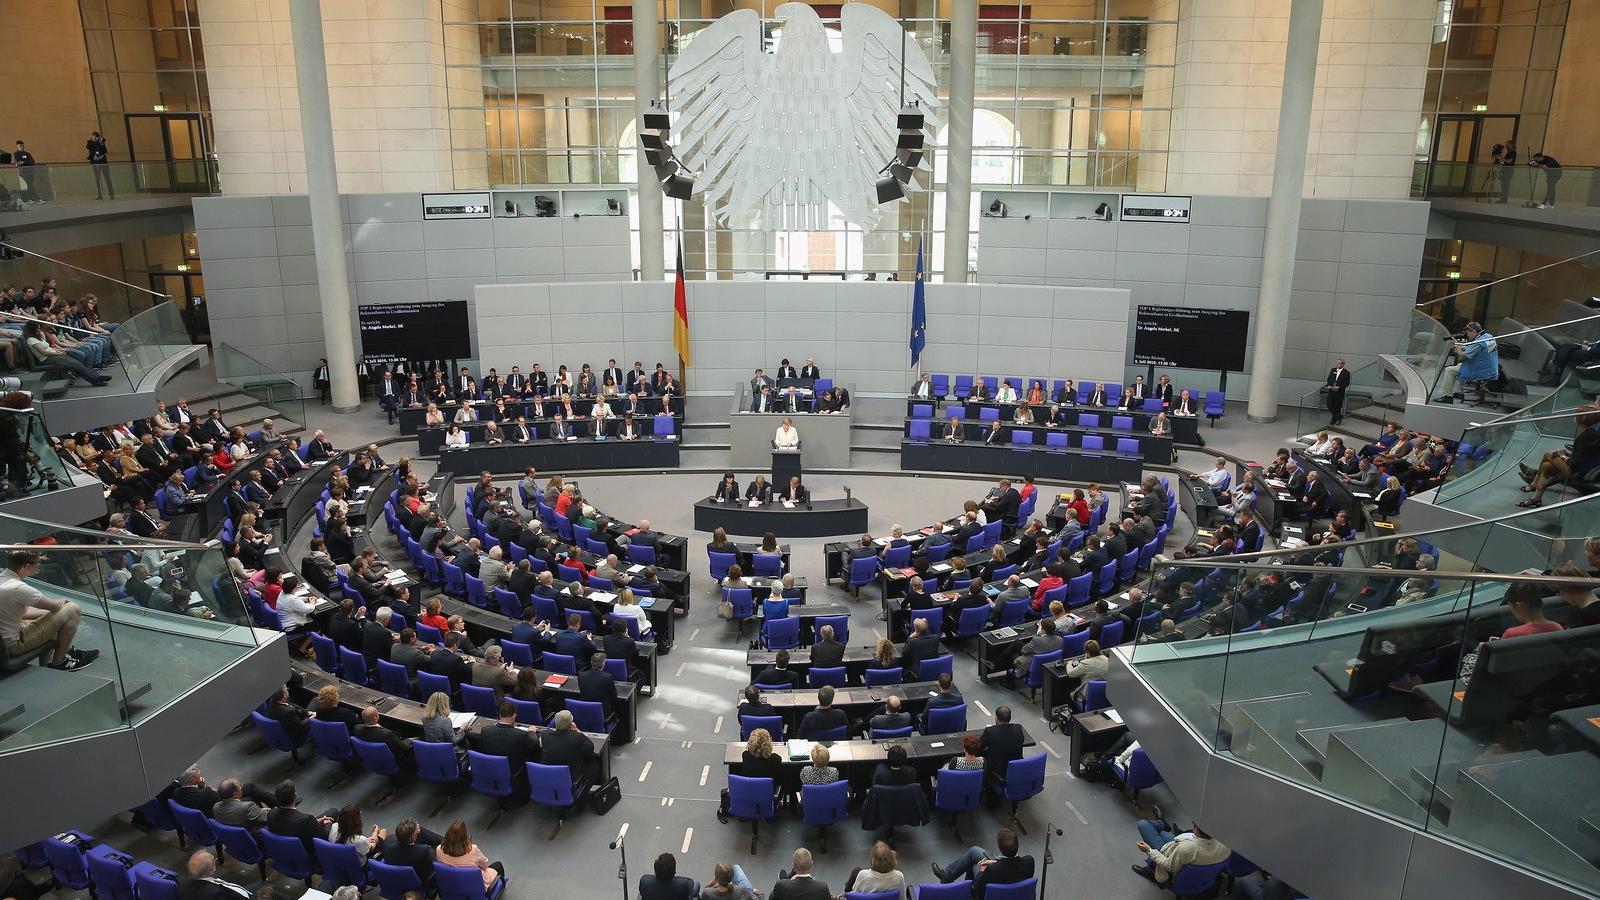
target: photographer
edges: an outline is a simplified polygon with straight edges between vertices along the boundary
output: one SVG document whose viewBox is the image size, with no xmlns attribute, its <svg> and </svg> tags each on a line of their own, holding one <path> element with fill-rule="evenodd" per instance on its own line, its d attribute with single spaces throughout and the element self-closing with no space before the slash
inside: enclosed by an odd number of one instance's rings
<svg viewBox="0 0 1600 900">
<path fill-rule="evenodd" d="M 1463 382 L 1475 385 L 1497 379 L 1499 374 L 1499 358 L 1498 347 L 1494 337 L 1477 322 L 1468 322 L 1462 339 L 1452 340 L 1451 353 L 1461 356 L 1461 362 L 1444 368 L 1441 379 L 1442 393 L 1434 400 L 1438 403 L 1450 403 L 1465 399 L 1462 386 Z M 1480 395 L 1474 397 L 1474 403 L 1479 399 Z M 1475 387 L 1475 394 L 1480 390 Z"/>
<path fill-rule="evenodd" d="M 1553 157 L 1541 152 L 1536 152 L 1532 156 L 1528 165 L 1546 170 L 1546 189 L 1544 198 L 1539 208 L 1545 209 L 1554 208 L 1556 204 L 1556 190 L 1563 174 L 1561 164 Z"/>
<path fill-rule="evenodd" d="M 1508 138 L 1505 144 L 1496 144 L 1492 149 L 1492 163 L 1495 167 L 1500 181 L 1500 193 L 1497 203 L 1503 204 L 1507 203 L 1517 160 L 1518 150 L 1514 139 Z"/>
</svg>

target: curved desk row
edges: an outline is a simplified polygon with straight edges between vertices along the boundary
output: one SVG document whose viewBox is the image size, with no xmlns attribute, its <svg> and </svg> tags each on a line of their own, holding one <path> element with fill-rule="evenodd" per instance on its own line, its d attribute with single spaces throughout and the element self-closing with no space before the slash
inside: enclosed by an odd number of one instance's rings
<svg viewBox="0 0 1600 900">
<path fill-rule="evenodd" d="M 1085 448 L 1086 439 L 1098 438 L 1102 449 L 1094 452 L 1119 452 L 1120 446 L 1136 447 L 1144 462 L 1154 465 L 1169 465 L 1173 457 L 1173 440 L 1171 436 L 1157 436 L 1144 432 L 1106 428 L 1081 427 L 1071 424 L 1053 426 L 1044 424 L 1022 425 L 1002 421 L 998 436 L 990 440 L 990 424 L 966 419 L 962 425 L 962 442 L 1007 446 L 1036 447 L 1047 449 Z M 947 423 L 936 420 L 906 419 L 904 438 L 916 441 L 942 441 Z M 919 422 L 927 422 L 928 429 L 925 435 L 914 434 L 913 429 L 920 430 Z M 1050 444 L 1052 434 L 1058 442 L 1065 438 L 1066 446 L 1055 447 Z M 1016 435 L 1023 434 L 1020 445 Z"/>
<path fill-rule="evenodd" d="M 1014 476 L 1023 475 L 1072 482 L 1116 483 L 1139 480 L 1142 472 L 1143 460 L 1139 454 L 1021 447 L 960 443 L 901 441 L 901 470 L 925 470 L 942 472 L 995 473 Z"/>
<path fill-rule="evenodd" d="M 426 404 L 420 406 L 403 406 L 396 411 L 401 435 L 417 434 L 425 426 L 426 408 Z M 525 415 L 532 419 L 541 418 L 544 411 L 553 412 L 563 406 L 560 402 L 548 400 L 541 406 L 529 400 L 508 401 L 506 407 L 513 421 L 517 415 Z M 635 416 L 653 416 L 662 410 L 659 396 L 639 397 Z M 587 418 L 597 400 L 592 398 L 573 398 L 574 413 Z M 628 401 L 624 398 L 608 398 L 607 403 L 618 417 L 627 411 Z M 460 402 L 437 403 L 439 409 L 449 421 L 461 407 Z M 493 402 L 480 401 L 470 404 L 483 416 L 496 407 Z M 683 400 L 677 397 L 672 404 L 673 414 L 681 420 L 683 413 Z"/>
<path fill-rule="evenodd" d="M 542 440 L 525 443 L 478 444 L 456 449 L 440 449 L 438 470 L 460 475 L 474 475 L 482 471 L 511 473 L 524 471 L 529 465 L 550 471 L 572 471 L 629 468 L 665 469 L 679 467 L 679 443 L 675 440 L 642 439 L 629 441 L 613 440 L 580 440 L 562 441 Z"/>
<path fill-rule="evenodd" d="M 443 448 L 450 424 L 423 427 L 417 431 L 419 455 L 433 455 Z M 595 436 L 593 420 L 581 417 L 565 420 L 568 438 L 591 439 Z M 553 417 L 527 421 L 529 436 L 534 441 L 551 438 L 554 425 Z M 629 440 L 647 440 L 656 437 L 657 417 L 634 418 L 635 437 Z M 472 422 L 460 426 L 470 444 L 487 443 L 488 422 Z M 609 439 L 619 439 L 623 423 L 619 417 L 604 422 L 604 436 Z M 663 434 L 681 434 L 683 423 L 682 417 L 672 418 L 670 432 L 667 428 L 668 417 L 660 417 Z M 497 422 L 503 443 L 519 443 L 509 435 L 516 426 L 514 422 L 509 425 Z"/>
<path fill-rule="evenodd" d="M 814 537 L 865 533 L 868 523 L 868 506 L 852 499 L 838 500 L 816 500 L 790 508 L 776 501 L 754 506 L 744 502 L 719 503 L 707 498 L 695 503 L 694 518 L 696 530 L 710 532 L 721 526 L 728 534 L 749 535 L 763 535 L 770 532 L 778 537 Z"/>
<path fill-rule="evenodd" d="M 1036 418 L 1041 421 L 1053 417 L 1061 424 L 1081 424 L 1085 416 L 1092 417 L 1084 427 L 1108 427 L 1112 417 L 1127 417 L 1133 419 L 1133 430 L 1148 434 L 1150 421 L 1156 415 L 1142 410 L 1128 410 L 1115 407 L 1097 407 L 1084 404 L 1030 404 Z M 907 401 L 907 417 L 916 417 L 916 406 L 933 406 L 936 417 L 946 421 L 953 413 L 972 421 L 981 420 L 984 409 L 993 410 L 1001 421 L 1011 422 L 1018 404 L 1003 404 L 992 401 L 978 401 L 947 399 L 932 401 L 913 397 Z M 1169 412 L 1168 417 L 1175 441 L 1186 444 L 1199 444 L 1198 415 L 1176 415 Z M 1197 412 L 1204 407 L 1198 399 L 1193 407 Z"/>
</svg>

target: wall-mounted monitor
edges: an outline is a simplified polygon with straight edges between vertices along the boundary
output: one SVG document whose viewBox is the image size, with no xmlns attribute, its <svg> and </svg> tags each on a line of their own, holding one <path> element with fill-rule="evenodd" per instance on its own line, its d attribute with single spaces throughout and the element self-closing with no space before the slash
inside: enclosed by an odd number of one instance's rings
<svg viewBox="0 0 1600 900">
<path fill-rule="evenodd" d="M 392 362 L 402 360 L 466 359 L 472 357 L 467 302 L 451 300 L 404 303 L 359 305 L 358 316 L 362 350 L 370 362 Z"/>
<path fill-rule="evenodd" d="M 491 218 L 493 214 L 491 195 L 487 192 L 454 192 L 452 193 L 428 193 L 422 195 L 423 215 L 424 220 L 447 219 L 470 219 Z"/>
<path fill-rule="evenodd" d="M 1159 368 L 1179 368 L 1216 371 L 1243 371 L 1250 319 L 1248 311 L 1138 305 L 1134 333 L 1134 365 L 1153 365 Z"/>
<path fill-rule="evenodd" d="M 1131 222 L 1160 222 L 1186 224 L 1190 221 L 1190 209 L 1192 200 L 1191 196 L 1124 194 L 1121 199 L 1121 220 Z"/>
</svg>

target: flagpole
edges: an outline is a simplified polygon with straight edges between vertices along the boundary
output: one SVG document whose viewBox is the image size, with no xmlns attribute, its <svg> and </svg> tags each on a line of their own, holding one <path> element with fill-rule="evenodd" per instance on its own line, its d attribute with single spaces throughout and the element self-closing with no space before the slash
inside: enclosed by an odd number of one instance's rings
<svg viewBox="0 0 1600 900">
<path fill-rule="evenodd" d="M 677 253 L 677 259 L 680 269 L 678 277 L 683 277 L 685 285 L 685 294 L 687 280 L 686 275 L 682 273 L 683 247 L 683 231 L 681 211 L 676 219 L 678 244 Z M 687 396 L 688 388 L 686 376 L 686 364 L 683 356 L 680 352 L 678 356 L 679 383 L 682 387 L 685 411 L 687 404 Z"/>
</svg>

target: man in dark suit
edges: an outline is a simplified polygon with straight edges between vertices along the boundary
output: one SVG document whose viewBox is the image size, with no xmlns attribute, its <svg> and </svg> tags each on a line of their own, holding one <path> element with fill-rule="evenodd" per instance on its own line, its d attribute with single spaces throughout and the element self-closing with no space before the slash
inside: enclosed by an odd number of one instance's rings
<svg viewBox="0 0 1600 900">
<path fill-rule="evenodd" d="M 1286 492 L 1296 499 L 1304 497 L 1307 485 L 1307 480 L 1305 471 L 1299 467 L 1298 463 L 1291 458 L 1286 465 L 1283 479 L 1286 484 Z"/>
<path fill-rule="evenodd" d="M 658 545 L 659 535 L 651 529 L 651 522 L 647 519 L 641 519 L 637 531 L 630 536 L 630 546 L 634 544 L 654 548 Z"/>
<path fill-rule="evenodd" d="M 520 398 L 525 392 L 528 382 L 526 376 L 520 372 L 520 366 L 514 365 L 504 380 L 504 388 L 507 395 L 514 398 Z"/>
<path fill-rule="evenodd" d="M 999 445 L 1003 444 L 1005 440 L 1005 436 L 1002 423 L 997 419 L 990 421 L 988 429 L 983 432 L 983 440 L 986 445 Z"/>
<path fill-rule="evenodd" d="M 602 637 L 601 651 L 607 659 L 619 659 L 624 661 L 630 674 L 630 680 L 636 680 L 641 664 L 637 643 L 628 633 L 626 622 L 621 616 L 611 620 L 609 632 Z"/>
<path fill-rule="evenodd" d="M 268 708 L 267 716 L 279 722 L 293 741 L 300 742 L 308 735 L 310 714 L 302 707 L 292 702 L 287 685 L 279 688 Z"/>
<path fill-rule="evenodd" d="M 936 634 L 930 634 L 928 619 L 918 617 L 913 623 L 913 629 L 902 650 L 900 657 L 900 664 L 904 671 L 904 680 L 909 681 L 917 680 L 916 674 L 917 668 L 921 661 L 942 655 L 943 648 L 940 637 Z"/>
<path fill-rule="evenodd" d="M 777 407 L 775 400 L 771 395 L 769 387 L 763 386 L 752 398 L 751 412 L 760 413 L 765 413 L 770 411 L 774 411 Z"/>
<path fill-rule="evenodd" d="M 461 633 L 451 632 L 444 636 L 444 646 L 442 650 L 437 650 L 429 656 L 427 663 L 428 670 L 433 674 L 445 676 L 449 678 L 453 687 L 458 688 L 463 683 L 473 684 L 471 661 L 460 652 Z"/>
<path fill-rule="evenodd" d="M 800 686 L 801 682 L 799 673 L 789 669 L 790 655 L 787 650 L 779 650 L 776 654 L 774 665 L 766 668 L 759 673 L 754 680 L 754 684 L 767 686 L 795 688 Z"/>
<path fill-rule="evenodd" d="M 1236 527 L 1239 534 L 1241 552 L 1255 552 L 1257 547 L 1261 544 L 1261 525 L 1255 520 L 1253 512 L 1247 509 L 1241 509 L 1236 515 Z"/>
<path fill-rule="evenodd" d="M 390 662 L 405 666 L 409 675 L 414 679 L 418 669 L 427 667 L 432 645 L 423 645 L 418 642 L 415 629 L 408 627 L 401 631 L 399 641 L 390 651 Z"/>
<path fill-rule="evenodd" d="M 478 748 L 482 753 L 505 757 L 508 762 L 514 785 L 521 785 L 519 793 L 526 793 L 527 787 L 526 762 L 537 759 L 539 752 L 539 742 L 533 733 L 516 723 L 517 707 L 510 699 L 502 699 L 496 709 L 498 719 L 495 723 L 484 728 L 478 737 Z"/>
<path fill-rule="evenodd" d="M 789 360 L 785 358 L 781 362 L 776 371 L 776 377 L 779 382 L 786 380 L 792 380 L 798 378 L 798 373 L 794 367 L 790 364 Z"/>
<path fill-rule="evenodd" d="M 964 513 L 962 523 L 953 534 L 953 541 L 959 547 L 965 547 L 972 538 L 982 533 L 984 526 L 978 523 L 975 513 Z"/>
<path fill-rule="evenodd" d="M 675 857 L 669 852 L 664 852 L 658 856 L 653 865 L 653 873 L 641 876 L 637 895 L 640 900 L 694 900 L 700 896 L 700 885 L 691 878 L 678 875 Z"/>
<path fill-rule="evenodd" d="M 1347 390 L 1351 383 L 1351 374 L 1340 357 L 1333 368 L 1329 371 L 1326 381 L 1326 403 L 1331 415 L 1331 425 L 1339 425 L 1344 417 L 1344 403 Z"/>
<path fill-rule="evenodd" d="M 376 707 L 368 706 L 361 711 L 360 724 L 356 726 L 352 738 L 387 746 L 402 772 L 415 771 L 415 763 L 412 750 L 412 739 L 402 738 L 392 730 L 380 724 L 380 715 Z"/>
<path fill-rule="evenodd" d="M 910 713 L 905 711 L 900 696 L 890 695 L 884 703 L 867 721 L 866 731 L 869 736 L 873 730 L 893 730 L 913 726 L 914 720 Z M 911 779 L 906 781 L 897 781 L 893 783 L 911 783 L 915 780 L 914 769 Z"/>
<path fill-rule="evenodd" d="M 965 700 L 958 688 L 954 686 L 951 673 L 943 673 L 939 674 L 937 692 L 927 700 L 926 709 L 950 708 L 964 704 Z M 927 731 L 927 716 L 926 711 L 921 718 L 920 724 L 925 734 Z"/>
<path fill-rule="evenodd" d="M 555 714 L 551 723 L 551 730 L 543 734 L 541 742 L 542 762 L 547 765 L 567 765 L 574 783 L 586 774 L 592 777 L 596 766 L 596 754 L 593 741 L 577 728 L 570 711 L 562 709 Z"/>
<path fill-rule="evenodd" d="M 818 690 L 819 705 L 802 718 L 797 734 L 802 738 L 811 739 L 810 735 L 848 725 L 848 717 L 845 711 L 832 706 L 836 691 L 831 685 L 825 685 Z"/>
<path fill-rule="evenodd" d="M 375 670 L 377 660 L 389 660 L 392 648 L 397 640 L 396 635 L 384 624 L 393 616 L 388 607 L 382 607 L 374 614 L 376 618 L 363 620 L 360 626 L 361 644 L 361 652 L 366 659 L 369 670 Z"/>
<path fill-rule="evenodd" d="M 799 476 L 791 476 L 789 484 L 784 490 L 780 499 L 798 504 L 807 502 L 809 498 L 809 491 L 800 481 Z"/>
<path fill-rule="evenodd" d="M 381 843 L 379 854 L 383 862 L 390 865 L 411 867 L 415 872 L 426 890 L 433 883 L 436 848 L 439 842 L 437 835 L 427 835 L 432 841 L 424 840 L 425 832 L 414 818 L 408 817 L 400 822 L 391 834 Z"/>
<path fill-rule="evenodd" d="M 1021 501 L 1020 493 L 1013 488 L 1009 479 L 1001 479 L 994 490 L 981 506 L 989 521 L 1009 521 L 1016 517 Z"/>
<path fill-rule="evenodd" d="M 336 811 L 331 810 L 321 816 L 314 817 L 297 809 L 300 799 L 294 781 L 286 780 L 279 784 L 275 790 L 276 806 L 268 816 L 266 823 L 266 829 L 280 836 L 300 838 L 308 855 L 314 854 L 313 838 L 328 839 L 329 827 L 333 822 Z"/>
<path fill-rule="evenodd" d="M 1122 408 L 1129 410 L 1137 410 L 1142 408 L 1144 401 L 1149 395 L 1143 376 L 1136 376 L 1134 383 L 1128 386 L 1124 391 L 1121 401 Z"/>
<path fill-rule="evenodd" d="M 616 678 L 603 668 L 607 658 L 604 653 L 596 652 L 590 658 L 589 668 L 578 673 L 577 680 L 580 700 L 602 704 L 604 709 L 608 709 L 614 704 L 616 697 Z"/>
<path fill-rule="evenodd" d="M 543 371 L 539 363 L 534 363 L 528 376 L 527 393 L 533 396 L 546 396 L 549 392 L 549 378 L 547 373 Z"/>
<path fill-rule="evenodd" d="M 832 893 L 827 883 L 812 878 L 813 859 L 807 848 L 800 848 L 794 851 L 792 861 L 793 871 L 787 874 L 780 872 L 780 878 L 768 896 L 772 900 L 830 900 Z"/>
<path fill-rule="evenodd" d="M 1018 855 L 1019 838 L 1011 828 L 1001 828 L 997 835 L 998 854 L 992 855 L 980 847 L 971 847 L 947 867 L 933 866 L 934 873 L 941 883 L 950 883 L 963 878 L 971 880 L 973 897 L 984 898 L 987 886 L 1018 883 L 1034 877 L 1035 865 L 1032 856 Z"/>
<path fill-rule="evenodd" d="M 1101 636 L 1101 631 L 1105 626 L 1118 621 L 1122 618 L 1120 613 L 1112 610 L 1108 601 L 1104 598 L 1095 601 L 1093 608 L 1093 618 L 1089 619 L 1087 627 L 1090 634 L 1090 639 L 1098 641 Z"/>
<path fill-rule="evenodd" d="M 815 380 L 821 377 L 819 368 L 814 362 L 814 358 L 808 357 L 805 365 L 800 370 L 799 377 L 803 379 Z"/>
<path fill-rule="evenodd" d="M 984 729 L 980 736 L 981 745 L 980 752 L 986 762 L 987 778 L 1003 780 L 1006 769 L 1010 761 L 1022 758 L 1025 734 L 1022 726 L 1011 721 L 1012 714 L 1009 706 L 1002 705 L 996 708 L 994 715 L 995 722 Z"/>
<path fill-rule="evenodd" d="M 759 688 L 751 685 L 744 690 L 744 699 L 737 708 L 737 714 L 741 717 L 771 717 L 780 715 L 775 708 L 765 700 L 763 695 Z"/>
<path fill-rule="evenodd" d="M 1098 572 L 1099 568 L 1107 563 L 1110 559 L 1108 553 L 1102 548 L 1100 538 L 1096 535 L 1091 535 L 1086 539 L 1085 547 L 1081 561 L 1082 571 Z"/>
<path fill-rule="evenodd" d="M 832 625 L 824 625 L 819 631 L 819 640 L 811 647 L 811 663 L 813 667 L 837 667 L 843 665 L 843 660 L 846 648 L 843 644 L 835 639 L 835 632 Z"/>
<path fill-rule="evenodd" d="M 1089 395 L 1087 405 L 1091 407 L 1103 407 L 1107 405 L 1107 396 L 1102 383 L 1096 383 L 1093 390 Z"/>
<path fill-rule="evenodd" d="M 252 900 L 254 893 L 244 887 L 225 880 L 217 876 L 217 861 L 213 851 L 202 849 L 194 852 L 190 857 L 187 864 L 188 879 L 179 887 L 178 894 L 179 900 Z M 12 894 L 20 897 L 22 892 L 18 891 Z"/>
<path fill-rule="evenodd" d="M 202 812 L 207 816 L 212 816 L 214 807 L 219 798 L 218 792 L 207 784 L 197 765 L 192 765 L 180 777 L 178 786 L 173 792 L 170 798 L 184 807 Z"/>
<path fill-rule="evenodd" d="M 597 651 L 589 635 L 582 630 L 582 621 L 577 613 L 569 613 L 567 619 L 567 628 L 555 633 L 553 640 L 556 653 L 573 657 L 575 665 L 580 670 L 584 669 Z"/>
<path fill-rule="evenodd" d="M 1122 534 L 1120 525 L 1114 522 L 1106 523 L 1107 536 L 1102 540 L 1101 545 L 1109 559 L 1119 559 L 1127 552 L 1128 546 L 1126 537 Z"/>
</svg>

